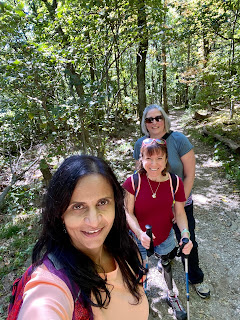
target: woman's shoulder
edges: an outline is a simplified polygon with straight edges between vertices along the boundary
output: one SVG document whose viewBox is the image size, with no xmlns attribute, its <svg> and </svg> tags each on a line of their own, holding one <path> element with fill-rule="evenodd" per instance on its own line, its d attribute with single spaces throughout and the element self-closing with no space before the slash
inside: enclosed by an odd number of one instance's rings
<svg viewBox="0 0 240 320">
<path fill-rule="evenodd" d="M 145 136 L 142 136 L 142 137 L 138 139 L 135 143 L 135 145 L 142 144 L 142 141 L 147 138 L 149 137 Z"/>
<path fill-rule="evenodd" d="M 178 150 L 182 150 L 183 154 L 186 153 L 192 149 L 193 149 L 193 145 L 192 144 L 189 140 L 183 133 L 179 132 L 176 131 L 171 134 L 168 141 L 170 145 L 171 147 L 171 145 L 175 146 Z"/>
<path fill-rule="evenodd" d="M 59 287 L 64 287 L 64 291 L 70 291 L 64 280 L 52 272 L 47 268 L 45 264 L 42 264 L 36 268 L 33 272 L 31 278 L 31 282 L 41 283 L 41 282 L 46 284 L 53 285 Z"/>
<path fill-rule="evenodd" d="M 26 284 L 24 290 L 24 297 L 23 304 L 20 311 L 18 319 L 34 318 L 38 320 L 51 312 L 51 319 L 59 319 L 59 314 L 58 317 L 54 310 L 58 309 L 58 305 L 62 305 L 64 309 L 64 315 L 60 312 L 61 319 L 63 319 L 65 314 L 65 319 L 72 319 L 72 316 L 74 308 L 74 303 L 72 295 L 70 291 L 65 282 L 48 270 L 46 266 L 42 264 L 35 269 L 32 274 L 30 280 Z"/>
<path fill-rule="evenodd" d="M 124 189 L 129 192 L 132 193 L 133 193 L 133 183 L 132 185 L 133 174 L 129 176 L 128 176 L 125 181 L 124 181 L 122 185 L 123 189 Z"/>
<path fill-rule="evenodd" d="M 171 135 L 169 136 L 176 140 L 183 140 L 187 139 L 188 141 L 188 138 L 181 132 L 177 131 L 173 131 Z"/>
<path fill-rule="evenodd" d="M 123 183 L 123 185 L 130 182 L 132 180 L 134 173 L 133 173 L 129 175 L 128 175 Z"/>
</svg>

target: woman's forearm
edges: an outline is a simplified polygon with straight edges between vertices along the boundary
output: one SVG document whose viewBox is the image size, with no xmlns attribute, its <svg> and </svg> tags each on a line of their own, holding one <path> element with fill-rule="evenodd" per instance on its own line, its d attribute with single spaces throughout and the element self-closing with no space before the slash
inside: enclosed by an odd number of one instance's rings
<svg viewBox="0 0 240 320">
<path fill-rule="evenodd" d="M 141 235 L 142 231 L 138 222 L 137 219 L 134 214 L 129 214 L 131 213 L 126 212 L 126 216 L 128 224 L 130 228 L 134 233 L 139 240 Z"/>
<path fill-rule="evenodd" d="M 181 233 L 181 237 L 185 237 L 190 238 L 190 235 L 188 231 L 188 223 L 185 211 L 184 212 L 184 208 L 183 211 L 177 212 L 176 213 L 176 222 L 179 229 Z"/>
</svg>

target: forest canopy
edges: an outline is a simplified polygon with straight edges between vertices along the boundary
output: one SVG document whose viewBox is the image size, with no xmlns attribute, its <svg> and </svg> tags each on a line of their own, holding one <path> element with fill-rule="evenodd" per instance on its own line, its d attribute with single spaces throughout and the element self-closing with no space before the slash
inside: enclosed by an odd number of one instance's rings
<svg viewBox="0 0 240 320">
<path fill-rule="evenodd" d="M 105 157 L 108 140 L 119 132 L 120 128 L 139 120 L 146 105 L 152 103 L 162 104 L 167 113 L 173 107 L 182 107 L 208 114 L 215 110 L 227 110 L 230 120 L 234 117 L 235 107 L 239 101 L 240 52 L 239 1 L 216 0 L 168 1 L 151 0 L 109 1 L 94 0 L 70 1 L 47 0 L 19 1 L 8 0 L 0 2 L 0 53 L 1 57 L 0 99 L 1 103 L 0 116 L 1 129 L 0 136 L 1 141 L 0 152 L 1 172 L 7 172 L 9 184 L 0 186 L 5 193 L 1 194 L 2 199 L 6 194 L 6 187 L 12 187 L 37 161 L 46 182 L 49 178 L 49 166 L 55 159 L 75 151 L 86 152 Z"/>
</svg>

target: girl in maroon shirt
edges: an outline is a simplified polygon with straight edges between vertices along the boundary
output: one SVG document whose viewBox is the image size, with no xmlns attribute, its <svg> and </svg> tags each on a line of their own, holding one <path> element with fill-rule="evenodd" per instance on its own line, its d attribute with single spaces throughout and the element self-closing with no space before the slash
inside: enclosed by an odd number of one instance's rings
<svg viewBox="0 0 240 320">
<path fill-rule="evenodd" d="M 149 249 L 151 238 L 146 234 L 145 225 L 147 224 L 152 226 L 154 246 L 154 250 L 161 258 L 161 262 L 164 272 L 164 276 L 168 289 L 167 300 L 172 307 L 177 319 L 186 319 L 187 315 L 185 311 L 182 307 L 177 297 L 173 291 L 172 272 L 169 256 L 170 252 L 174 249 L 175 245 L 174 233 L 172 228 L 174 219 L 175 220 L 181 232 L 182 238 L 188 238 L 189 242 L 183 247 L 183 253 L 188 255 L 192 248 L 186 214 L 184 208 L 185 199 L 183 181 L 179 178 L 179 184 L 175 193 L 175 199 L 173 199 L 172 187 L 170 177 L 168 170 L 169 166 L 168 161 L 167 148 L 165 140 L 147 138 L 143 141 L 140 154 L 138 174 L 140 174 L 139 185 L 140 183 L 138 195 L 135 196 L 134 184 L 132 183 L 133 179 L 130 177 L 124 182 L 123 186 L 126 191 L 125 198 L 125 203 L 127 219 L 129 225 L 136 237 L 140 251 L 144 260 L 146 260 L 146 249 Z M 183 244 L 181 238 L 179 245 Z"/>
</svg>

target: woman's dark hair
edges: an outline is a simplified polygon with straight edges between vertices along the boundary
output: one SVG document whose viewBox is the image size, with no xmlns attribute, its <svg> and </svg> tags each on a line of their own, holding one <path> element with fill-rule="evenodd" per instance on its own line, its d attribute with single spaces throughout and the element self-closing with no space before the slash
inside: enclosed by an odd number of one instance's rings
<svg viewBox="0 0 240 320">
<path fill-rule="evenodd" d="M 123 280 L 131 293 L 136 299 L 137 304 L 141 297 L 138 285 L 137 275 L 141 274 L 142 263 L 137 246 L 129 234 L 124 207 L 124 199 L 123 190 L 110 167 L 104 160 L 90 155 L 74 155 L 66 159 L 55 173 L 50 182 L 45 199 L 44 208 L 42 212 L 42 232 L 33 250 L 32 258 L 33 264 L 37 265 L 41 264 L 44 256 L 50 253 L 54 255 L 61 264 L 72 282 L 73 281 L 80 287 L 86 305 L 94 305 L 101 307 L 106 307 L 110 300 L 110 292 L 107 288 L 105 279 L 103 279 L 98 275 L 97 266 L 91 259 L 72 245 L 71 240 L 63 227 L 62 216 L 68 206 L 77 182 L 82 178 L 88 175 L 95 174 L 99 174 L 103 176 L 113 188 L 115 204 L 115 217 L 113 225 L 104 243 L 105 247 L 112 256 L 116 259 L 122 274 Z M 102 299 L 101 294 L 102 290 L 106 292 L 106 299 Z M 96 303 L 94 304 L 91 300 L 91 293 L 95 296 Z"/>
<path fill-rule="evenodd" d="M 138 168 L 138 172 L 141 174 L 146 173 L 146 171 L 143 166 L 142 160 L 143 154 L 145 151 L 147 156 L 151 156 L 156 153 L 161 153 L 166 154 L 166 160 L 167 158 L 166 166 L 163 171 L 162 169 L 162 174 L 164 177 L 169 170 L 170 166 L 168 160 L 168 154 L 166 142 L 165 144 L 160 144 L 155 141 L 154 141 L 150 144 L 144 144 L 143 142 L 140 151 L 140 155 Z"/>
</svg>

